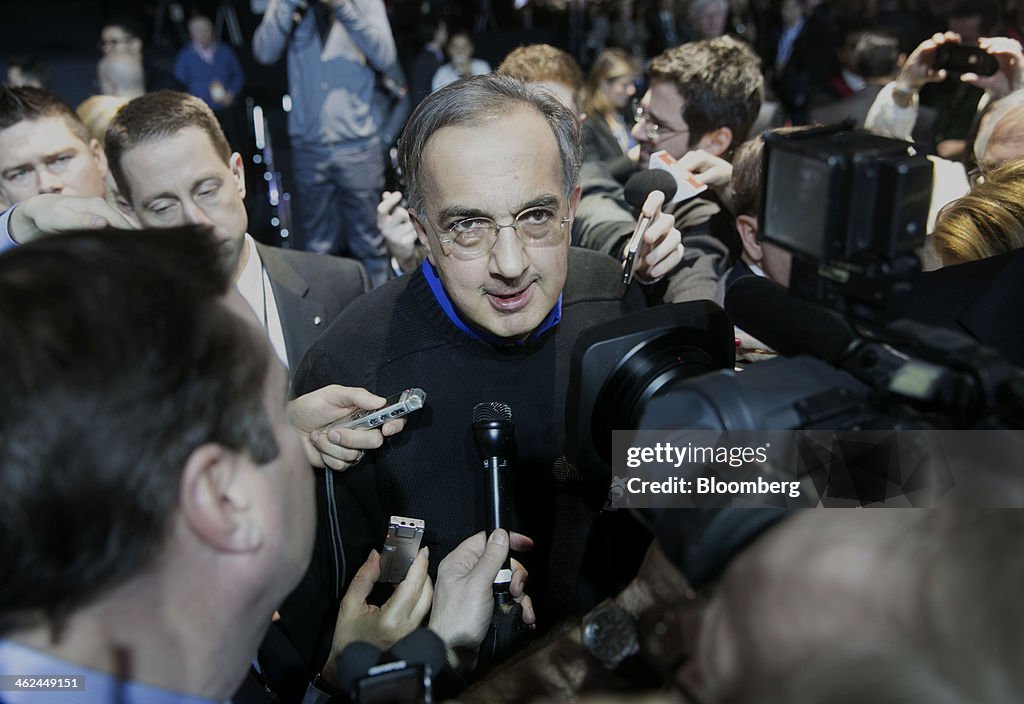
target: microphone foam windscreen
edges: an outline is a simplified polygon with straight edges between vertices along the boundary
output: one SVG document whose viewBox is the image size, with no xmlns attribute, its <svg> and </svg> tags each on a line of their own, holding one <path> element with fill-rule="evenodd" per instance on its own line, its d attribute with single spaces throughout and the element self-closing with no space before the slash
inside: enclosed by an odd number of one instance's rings
<svg viewBox="0 0 1024 704">
<path fill-rule="evenodd" d="M 631 176 L 625 185 L 624 194 L 626 200 L 633 208 L 641 209 L 651 192 L 658 190 L 664 193 L 666 203 L 670 202 L 675 195 L 677 190 L 676 182 L 672 175 L 663 169 L 651 169 L 640 171 Z"/>
<path fill-rule="evenodd" d="M 446 663 L 446 648 L 442 639 L 434 632 L 426 628 L 418 628 L 394 644 L 389 651 L 392 656 L 399 660 L 403 660 L 412 665 L 426 665 L 435 673 L 440 671 Z"/>
<path fill-rule="evenodd" d="M 368 670 L 378 664 L 382 656 L 382 651 L 368 642 L 357 641 L 347 645 L 338 658 L 336 668 L 336 675 L 343 691 L 351 691 L 356 682 L 367 675 Z"/>
<path fill-rule="evenodd" d="M 507 404 L 499 402 L 487 402 L 475 404 L 473 414 L 473 423 L 484 421 L 512 421 L 512 413 L 511 409 Z"/>
<path fill-rule="evenodd" d="M 808 355 L 834 365 L 840 361 L 848 347 L 857 337 L 851 326 L 838 314 L 824 307 L 792 296 L 786 289 L 763 276 L 747 276 L 737 280 L 728 290 L 725 301 L 726 312 L 735 325 L 767 344 L 784 356 Z"/>
</svg>

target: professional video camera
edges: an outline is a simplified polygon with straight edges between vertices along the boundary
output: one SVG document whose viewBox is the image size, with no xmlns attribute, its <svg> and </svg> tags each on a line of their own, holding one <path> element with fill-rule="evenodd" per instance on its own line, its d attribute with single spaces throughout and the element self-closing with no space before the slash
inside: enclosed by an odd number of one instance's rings
<svg viewBox="0 0 1024 704">
<path fill-rule="evenodd" d="M 958 333 L 898 319 L 921 267 L 915 252 L 924 242 L 933 166 L 907 143 L 839 126 L 766 136 L 760 237 L 793 254 L 790 292 L 760 276 L 735 281 L 725 301 L 730 321 L 778 351 L 781 357 L 736 371 L 723 355 L 722 325 L 733 331 L 723 312 L 708 302 L 677 304 L 683 327 L 656 326 L 644 331 L 626 319 L 593 328 L 580 337 L 574 351 L 567 406 L 568 460 L 583 481 L 612 483 L 611 505 L 635 508 L 694 584 L 712 578 L 735 550 L 791 507 L 888 504 L 898 495 L 905 505 L 940 504 L 969 483 L 949 461 L 906 463 L 879 461 L 878 448 L 888 451 L 903 439 L 895 430 L 1024 428 L 1024 383 L 1021 372 L 993 351 Z M 756 444 L 739 431 L 787 431 L 769 458 L 723 465 L 720 458 L 684 471 L 653 452 L 645 454 L 647 478 L 664 479 L 663 495 L 635 501 L 623 477 L 656 438 L 677 449 L 696 448 L 695 436 L 714 448 Z M 754 496 L 737 482 L 719 482 L 737 488 L 700 497 L 687 484 L 698 476 L 713 487 L 722 479 L 778 480 L 795 491 L 770 497 Z M 980 505 L 991 499 L 990 484 L 959 494 Z M 756 517 L 736 507 L 773 506 L 781 511 Z M 646 431 L 646 440 L 630 435 L 616 431 Z M 633 464 L 624 464 L 625 453 L 636 451 Z M 702 509 L 681 514 L 682 505 Z M 927 484 L 923 499 L 913 493 Z M 868 459 L 858 466 L 856 451 Z M 705 547 L 695 552 L 695 539 Z"/>
</svg>

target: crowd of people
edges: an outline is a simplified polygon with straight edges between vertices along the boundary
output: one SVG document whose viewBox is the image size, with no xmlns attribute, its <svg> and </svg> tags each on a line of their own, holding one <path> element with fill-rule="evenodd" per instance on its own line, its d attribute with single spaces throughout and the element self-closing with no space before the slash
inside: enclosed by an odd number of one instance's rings
<svg viewBox="0 0 1024 704">
<path fill-rule="evenodd" d="M 915 14 L 890 3 L 727 3 L 723 0 L 594 3 L 579 58 L 551 44 L 524 44 L 491 64 L 475 56 L 474 35 L 431 13 L 422 18 L 422 47 L 399 47 L 382 0 L 270 0 L 250 42 L 256 63 L 287 62 L 288 125 L 297 213 L 292 249 L 261 242 L 250 233 L 244 120 L 238 120 L 247 86 L 258 79 L 197 13 L 170 72 L 151 62 L 135 20 L 113 17 L 102 29 L 97 77 L 103 92 L 74 109 L 45 87 L 46 74 L 30 61 L 14 62 L 0 93 L 0 629 L 0 673 L 20 678 L 0 689 L 0 704 L 60 701 L 261 704 L 360 700 L 339 667 L 356 641 L 386 652 L 422 626 L 440 637 L 447 658 L 430 678 L 437 697 L 484 702 L 655 690 L 653 701 L 736 702 L 902 701 L 1012 702 L 1024 693 L 1012 643 L 1020 618 L 1013 602 L 1022 575 L 1009 555 L 1024 531 L 1016 511 L 772 512 L 749 541 L 708 532 L 738 553 L 718 579 L 696 587 L 663 535 L 632 514 L 603 510 L 609 485 L 566 479 L 567 404 L 575 343 L 586 330 L 662 304 L 723 303 L 735 282 L 757 276 L 788 287 L 798 253 L 763 235 L 766 137 L 792 135 L 843 120 L 928 155 L 933 173 L 920 279 L 905 316 L 991 347 L 1011 365 L 1024 365 L 1024 333 L 1016 309 L 1024 300 L 1024 55 L 1018 34 L 996 4 L 925 2 Z M 487 534 L 486 482 L 470 422 L 475 405 L 495 400 L 514 409 L 516 454 L 507 484 L 508 524 Z M 485 655 L 498 583 L 505 585 L 530 641 L 511 664 L 497 668 Z M 422 544 L 397 587 L 381 584 L 384 540 L 394 516 L 424 521 Z M 333 423 L 416 386 L 427 390 L 426 408 L 368 429 L 339 429 Z M 683 198 L 651 188 L 636 199 L 631 179 L 669 161 L 705 188 Z M 942 62 L 950 47 L 972 47 L 995 71 L 955 73 Z M 769 346 L 736 328 L 737 359 L 773 357 Z M 386 189 L 392 149 L 399 188 Z M 637 647 L 607 654 L 629 632 Z M 56 692 L 30 691 L 40 677 Z"/>
</svg>

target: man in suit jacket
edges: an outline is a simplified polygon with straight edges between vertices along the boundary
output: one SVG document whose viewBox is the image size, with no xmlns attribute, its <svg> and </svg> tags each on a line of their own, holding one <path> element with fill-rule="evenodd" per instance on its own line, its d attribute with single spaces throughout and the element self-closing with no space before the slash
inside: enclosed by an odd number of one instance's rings
<svg viewBox="0 0 1024 704">
<path fill-rule="evenodd" d="M 277 355 L 293 369 L 316 338 L 351 301 L 370 287 L 365 269 L 355 260 L 280 249 L 257 244 L 247 232 L 247 217 L 244 204 L 245 186 L 242 156 L 231 151 L 210 108 L 198 98 L 181 93 L 162 91 L 139 97 L 123 107 L 108 129 L 107 157 L 121 193 L 140 222 L 147 227 L 166 227 L 187 224 L 210 225 L 220 240 L 225 263 L 230 269 L 241 293 L 263 323 Z"/>
<path fill-rule="evenodd" d="M 895 78 L 900 64 L 900 48 L 898 38 L 890 34 L 876 31 L 865 31 L 860 34 L 854 49 L 853 63 L 856 68 L 856 75 L 848 72 L 845 77 L 853 90 L 852 94 L 837 101 L 811 110 L 810 117 L 812 123 L 830 124 L 849 119 L 854 121 L 856 128 L 864 127 L 867 114 L 883 86 Z M 913 140 L 931 151 L 934 147 L 934 128 L 936 112 L 933 108 L 921 107 L 912 135 Z"/>
</svg>

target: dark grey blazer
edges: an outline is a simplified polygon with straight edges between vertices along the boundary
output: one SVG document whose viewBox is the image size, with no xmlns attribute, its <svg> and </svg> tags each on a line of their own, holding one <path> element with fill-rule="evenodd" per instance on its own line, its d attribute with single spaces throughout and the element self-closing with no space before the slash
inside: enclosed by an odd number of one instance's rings
<svg viewBox="0 0 1024 704">
<path fill-rule="evenodd" d="M 296 369 L 310 346 L 349 303 L 371 288 L 369 278 L 362 264 L 355 260 L 327 255 L 278 248 L 257 243 L 257 248 L 271 284 L 282 324 L 290 369 Z"/>
<path fill-rule="evenodd" d="M 857 128 L 862 128 L 868 113 L 874 101 L 881 90 L 882 85 L 868 85 L 864 89 L 838 101 L 810 110 L 810 119 L 812 123 L 833 124 L 848 118 L 855 120 Z M 917 119 L 911 136 L 914 142 L 927 148 L 929 153 L 933 153 L 935 138 L 934 129 L 937 112 L 928 106 L 920 106 Z"/>
</svg>

